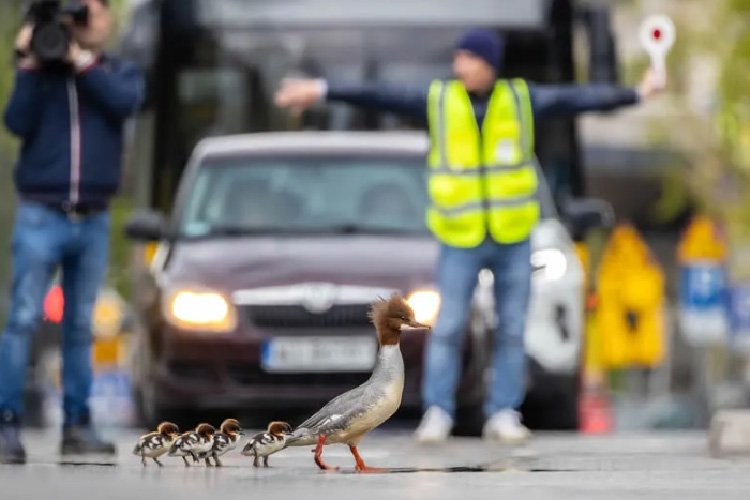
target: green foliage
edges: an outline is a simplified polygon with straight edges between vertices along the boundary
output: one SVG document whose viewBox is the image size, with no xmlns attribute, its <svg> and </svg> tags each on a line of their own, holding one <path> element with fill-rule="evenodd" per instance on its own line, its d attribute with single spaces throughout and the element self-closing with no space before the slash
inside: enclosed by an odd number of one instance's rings
<svg viewBox="0 0 750 500">
<path fill-rule="evenodd" d="M 12 168 L 15 155 L 16 143 L 3 127 L 0 127 L 0 243 L 3 251 L 0 251 L 0 294 L 0 322 L 2 322 L 5 305 L 5 298 L 10 280 L 10 269 L 9 252 L 15 201 L 12 179 Z M 19 25 L 21 1 L 13 0 L 1 0 L 0 5 L 0 103 L 4 105 L 11 91 L 13 82 L 13 45 L 15 38 L 15 33 Z"/>
<path fill-rule="evenodd" d="M 689 190 L 684 177 L 684 170 L 679 167 L 664 170 L 662 174 L 662 195 L 654 208 L 652 216 L 655 222 L 660 223 L 666 223 L 673 220 L 680 215 L 687 209 L 690 196 Z"/>
<path fill-rule="evenodd" d="M 128 240 L 124 236 L 123 232 L 124 226 L 132 211 L 132 200 L 124 196 L 120 196 L 113 200 L 111 208 L 110 255 L 109 277 L 108 281 L 110 286 L 114 287 L 123 297 L 130 299 L 131 281 L 131 277 L 129 271 L 131 246 Z"/>
<path fill-rule="evenodd" d="M 10 94 L 12 88 L 14 72 L 13 69 L 13 46 L 15 39 L 15 35 L 20 23 L 20 1 L 10 0 L 5 0 L 0 7 L 0 98 L 4 104 Z M 15 147 L 15 142 L 7 133 L 4 129 L 0 132 L 0 155 L 4 155 L 0 161 L 0 168 L 4 167 Z"/>
<path fill-rule="evenodd" d="M 720 218 L 726 224 L 730 238 L 750 236 L 750 85 L 750 32 L 747 28 L 750 23 L 750 0 L 719 0 L 710 3 L 686 2 L 686 7 L 670 13 L 676 25 L 677 39 L 667 61 L 670 90 L 669 96 L 675 105 L 683 110 L 678 121 L 661 117 L 646 125 L 651 139 L 663 143 L 674 142 L 679 148 L 687 149 L 690 167 L 685 174 L 669 173 L 663 178 L 665 193 L 655 215 L 665 217 L 679 209 L 687 188 L 701 211 Z M 693 110 L 687 91 L 690 83 L 692 64 L 700 58 L 711 60 L 719 66 L 715 110 Z"/>
</svg>

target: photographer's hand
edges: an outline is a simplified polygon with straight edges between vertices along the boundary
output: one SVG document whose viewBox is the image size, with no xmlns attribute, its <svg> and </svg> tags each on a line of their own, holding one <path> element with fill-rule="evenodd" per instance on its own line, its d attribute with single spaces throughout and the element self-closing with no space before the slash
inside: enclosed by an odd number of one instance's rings
<svg viewBox="0 0 750 500">
<path fill-rule="evenodd" d="M 16 38 L 14 46 L 18 58 L 19 66 L 22 67 L 35 67 L 35 60 L 33 56 L 30 52 L 30 44 L 33 33 L 33 25 L 29 24 L 25 24 L 19 32 Z"/>
<path fill-rule="evenodd" d="M 84 71 L 93 65 L 95 61 L 95 57 L 92 52 L 82 49 L 78 43 L 72 40 L 68 52 L 67 61 L 75 67 L 76 72 L 80 72 Z"/>
<path fill-rule="evenodd" d="M 15 41 L 15 48 L 18 52 L 23 53 L 28 53 L 33 32 L 33 25 L 29 24 L 25 24 L 21 29 L 18 34 Z"/>
</svg>

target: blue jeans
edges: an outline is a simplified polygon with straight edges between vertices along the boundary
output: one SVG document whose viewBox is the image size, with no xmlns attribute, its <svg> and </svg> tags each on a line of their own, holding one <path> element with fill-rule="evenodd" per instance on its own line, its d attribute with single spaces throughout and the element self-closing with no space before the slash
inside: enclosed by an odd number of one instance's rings
<svg viewBox="0 0 750 500">
<path fill-rule="evenodd" d="M 93 308 L 107 268 L 109 236 L 109 214 L 103 211 L 75 221 L 40 204 L 22 201 L 17 210 L 12 241 L 13 276 L 9 319 L 0 338 L 0 413 L 8 410 L 20 416 L 23 412 L 22 401 L 32 337 L 38 329 L 43 315 L 44 300 L 54 272 L 60 266 L 62 273 L 62 289 L 65 301 L 62 325 L 62 373 L 64 425 L 76 425 L 88 416 L 88 402 L 92 381 L 91 347 L 92 343 L 91 322 Z"/>
<path fill-rule="evenodd" d="M 469 318 L 471 304 L 478 278 L 479 271 L 485 267 L 494 273 L 494 291 L 497 317 L 492 364 L 492 379 L 485 403 L 485 413 L 488 417 L 500 410 L 519 408 L 524 399 L 525 368 L 524 330 L 530 295 L 531 281 L 530 244 L 528 240 L 517 244 L 503 245 L 487 239 L 480 246 L 473 248 L 459 248 L 441 245 L 437 274 L 438 288 L 441 298 L 441 307 L 427 347 L 422 391 L 425 409 L 436 405 L 455 417 L 455 395 L 461 367 L 461 349 Z"/>
</svg>

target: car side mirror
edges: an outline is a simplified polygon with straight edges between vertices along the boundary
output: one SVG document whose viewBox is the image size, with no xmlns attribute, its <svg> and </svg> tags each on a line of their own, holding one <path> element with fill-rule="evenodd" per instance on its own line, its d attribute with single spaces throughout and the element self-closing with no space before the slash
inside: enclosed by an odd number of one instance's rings
<svg viewBox="0 0 750 500">
<path fill-rule="evenodd" d="M 609 228 L 613 226 L 615 222 L 615 216 L 613 208 L 611 204 L 605 200 L 593 198 L 568 199 L 562 206 L 562 213 L 565 221 L 575 240 L 579 240 L 588 230 L 598 228 Z"/>
<path fill-rule="evenodd" d="M 167 234 L 165 221 L 163 215 L 155 211 L 149 210 L 134 213 L 124 227 L 124 233 L 127 238 L 135 241 L 148 242 L 154 242 L 159 241 L 165 238 Z"/>
</svg>

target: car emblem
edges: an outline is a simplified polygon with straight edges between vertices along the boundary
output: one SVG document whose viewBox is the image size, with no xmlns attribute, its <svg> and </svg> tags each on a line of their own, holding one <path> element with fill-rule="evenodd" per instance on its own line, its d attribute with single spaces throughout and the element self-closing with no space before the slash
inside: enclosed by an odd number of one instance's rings
<svg viewBox="0 0 750 500">
<path fill-rule="evenodd" d="M 303 306 L 310 312 L 319 314 L 328 311 L 334 305 L 337 295 L 338 288 L 332 284 L 315 284 L 305 286 L 303 297 Z"/>
</svg>

